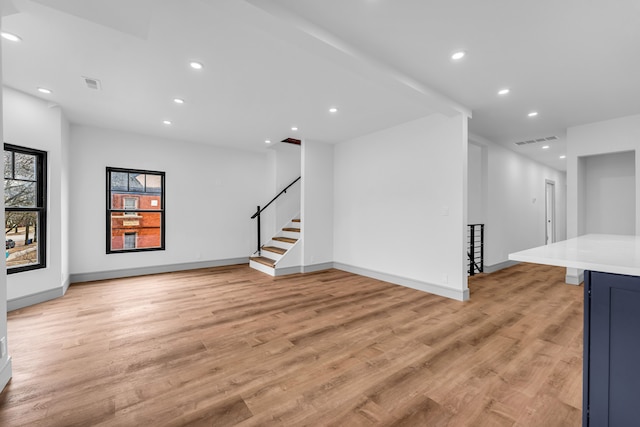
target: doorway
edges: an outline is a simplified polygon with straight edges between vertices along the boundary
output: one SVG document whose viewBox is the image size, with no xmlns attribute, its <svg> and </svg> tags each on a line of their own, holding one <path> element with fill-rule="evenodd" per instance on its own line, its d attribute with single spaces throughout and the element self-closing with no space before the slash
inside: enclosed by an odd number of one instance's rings
<svg viewBox="0 0 640 427">
<path fill-rule="evenodd" d="M 555 223 L 555 182 L 550 180 L 545 180 L 545 244 L 547 245 L 556 242 Z"/>
</svg>

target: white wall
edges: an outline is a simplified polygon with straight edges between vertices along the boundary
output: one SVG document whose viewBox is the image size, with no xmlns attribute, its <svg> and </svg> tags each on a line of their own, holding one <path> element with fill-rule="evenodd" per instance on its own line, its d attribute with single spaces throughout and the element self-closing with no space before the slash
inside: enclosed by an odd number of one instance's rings
<svg viewBox="0 0 640 427">
<path fill-rule="evenodd" d="M 480 145 L 469 143 L 468 150 L 468 174 L 467 178 L 468 186 L 468 224 L 481 224 L 485 223 L 486 208 L 485 204 L 486 192 L 485 186 L 486 178 L 483 174 L 486 167 L 486 163 L 483 168 L 484 159 L 486 156 L 485 149 Z"/>
<path fill-rule="evenodd" d="M 276 154 L 275 158 L 276 164 L 275 172 L 276 174 L 276 185 L 272 197 L 281 191 L 297 178 L 301 176 L 301 146 L 287 143 L 280 143 L 273 147 Z M 284 226 L 301 212 L 301 183 L 297 182 L 274 202 L 275 206 L 268 208 L 269 209 L 275 208 L 276 214 L 276 228 L 280 228 Z M 268 238 L 273 237 L 270 234 Z"/>
<path fill-rule="evenodd" d="M 568 128 L 567 133 L 567 171 L 568 189 L 568 237 L 576 237 L 586 233 L 586 207 L 585 203 L 591 190 L 585 185 L 586 175 L 586 161 L 585 157 L 610 153 L 626 152 L 635 151 L 635 171 L 640 160 L 640 115 L 634 115 Z M 635 173 L 635 234 L 640 233 L 640 175 Z"/>
<path fill-rule="evenodd" d="M 438 114 L 424 118 L 340 143 L 335 147 L 334 210 L 334 258 L 338 267 L 363 274 L 376 276 L 394 282 L 459 299 L 466 299 L 468 295 L 465 267 L 465 236 L 467 213 L 466 187 L 467 161 L 467 116 L 444 117 Z"/>
<path fill-rule="evenodd" d="M 567 203 L 567 234 L 570 239 L 587 233 L 586 201 L 590 190 L 585 184 L 586 180 L 586 157 L 610 153 L 635 151 L 635 170 L 640 161 L 640 114 L 567 128 L 567 182 L 568 186 Z M 638 193 L 640 189 L 640 175 L 636 173 L 635 178 L 635 234 L 640 233 L 640 198 Z M 576 269 L 567 269 L 566 279 L 567 283 L 578 284 L 582 281 L 582 272 Z"/>
<path fill-rule="evenodd" d="M 68 132 L 68 125 L 59 107 L 51 105 L 46 101 L 5 87 L 3 91 L 4 109 L 3 113 L 4 129 L 4 141 L 11 144 L 46 151 L 48 172 L 47 187 L 47 268 L 8 275 L 8 301 L 23 299 L 35 295 L 50 294 L 51 298 L 62 295 L 64 289 L 68 284 L 68 269 L 63 266 L 68 258 L 66 251 L 66 237 L 63 233 L 63 229 L 68 222 L 68 207 L 64 205 L 68 202 L 66 183 L 63 178 L 63 158 L 66 151 Z"/>
<path fill-rule="evenodd" d="M 585 194 L 585 233 L 635 235 L 635 199 L 636 195 L 635 188 L 635 152 L 621 152 L 585 157 L 584 166 L 585 170 L 584 187 L 589 190 Z"/>
<path fill-rule="evenodd" d="M 4 339 L 8 350 L 7 325 L 7 284 L 6 263 L 5 256 L 0 263 L 1 272 L 0 277 L 0 340 Z M 2 391 L 12 376 L 12 366 L 8 351 L 0 357 L 0 391 Z M 0 102 L 0 139 L 4 140 L 3 129 L 3 106 Z M 4 197 L 0 197 L 0 205 L 2 224 L 4 224 Z M 2 47 L 0 44 L 0 86 L 2 82 Z M 0 13 L 2 8 L 2 3 L 0 3 Z M 3 168 L 4 170 L 4 161 Z"/>
<path fill-rule="evenodd" d="M 566 174 L 536 162 L 483 138 L 473 135 L 470 147 L 481 146 L 484 155 L 469 156 L 470 161 L 482 162 L 480 174 L 476 171 L 474 175 L 481 175 L 485 210 L 485 267 L 489 272 L 507 263 L 509 253 L 545 244 L 545 182 L 549 180 L 555 182 L 556 228 L 556 241 L 566 240 Z M 469 164 L 470 171 L 476 170 L 479 166 Z"/>
<path fill-rule="evenodd" d="M 71 274 L 81 274 L 159 266 L 170 266 L 188 263 L 245 258 L 255 249 L 255 221 L 250 218 L 257 204 L 267 199 L 273 181 L 265 178 L 270 172 L 267 154 L 219 148 L 207 145 L 168 140 L 110 130 L 74 125 L 71 129 L 71 238 Z M 105 254 L 105 226 L 106 219 L 105 170 L 106 166 L 161 171 L 166 172 L 166 250 L 148 252 Z"/>
<path fill-rule="evenodd" d="M 334 223 L 334 146 L 329 144 L 314 141 L 304 140 L 302 148 L 302 220 L 302 242 L 303 246 L 302 261 L 305 271 L 310 271 L 320 264 L 333 262 L 333 253 L 334 237 L 333 233 Z"/>
</svg>

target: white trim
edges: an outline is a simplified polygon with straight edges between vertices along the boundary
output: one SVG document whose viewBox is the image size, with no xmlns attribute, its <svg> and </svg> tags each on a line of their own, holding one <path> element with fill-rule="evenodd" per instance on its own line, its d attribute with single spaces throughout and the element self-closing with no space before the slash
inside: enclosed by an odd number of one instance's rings
<svg viewBox="0 0 640 427">
<path fill-rule="evenodd" d="M 275 276 L 275 269 L 266 265 L 263 264 L 256 261 L 250 260 L 249 262 L 249 266 L 254 269 L 269 275 L 271 276 Z"/>
<path fill-rule="evenodd" d="M 12 377 L 12 360 L 10 356 L 9 356 L 6 361 L 4 365 L 0 371 L 0 392 L 4 390 L 4 388 L 8 383 Z"/>
<path fill-rule="evenodd" d="M 225 266 L 241 264 L 246 264 L 250 261 L 248 257 L 235 258 L 178 264 L 161 265 L 148 267 L 135 268 L 89 273 L 72 274 L 70 277 L 70 282 L 75 283 L 137 276 L 162 273 L 198 269 L 204 268 Z"/>
<path fill-rule="evenodd" d="M 519 261 L 514 261 L 508 260 L 492 265 L 485 265 L 483 269 L 485 274 L 486 273 L 491 273 L 516 265 L 520 263 Z"/>
<path fill-rule="evenodd" d="M 278 276 L 282 276 L 301 273 L 301 266 L 282 267 L 278 268 L 276 264 L 276 268 L 273 275 L 277 277 Z"/>
<path fill-rule="evenodd" d="M 8 312 L 37 304 L 58 298 L 63 296 L 66 290 L 63 286 L 56 288 L 43 291 L 19 297 L 14 299 L 7 299 L 7 310 Z"/>
<path fill-rule="evenodd" d="M 584 283 L 584 271 L 580 271 L 577 275 L 572 275 L 566 274 L 565 277 L 565 283 L 572 285 L 580 285 L 583 281 Z"/>
<path fill-rule="evenodd" d="M 333 262 L 327 262 L 325 263 L 315 264 L 304 266 L 301 267 L 301 272 L 304 273 L 309 273 L 319 271 L 327 270 L 335 267 Z"/>
<path fill-rule="evenodd" d="M 334 262 L 334 268 L 360 275 L 377 279 L 418 290 L 453 299 L 466 302 L 469 298 L 469 289 L 459 290 L 445 287 L 438 285 L 394 275 L 340 263 Z"/>
</svg>

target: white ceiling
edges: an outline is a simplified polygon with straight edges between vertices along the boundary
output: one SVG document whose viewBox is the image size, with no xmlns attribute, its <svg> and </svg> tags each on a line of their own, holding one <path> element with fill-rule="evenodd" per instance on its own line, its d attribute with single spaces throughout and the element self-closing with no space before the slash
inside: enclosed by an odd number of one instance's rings
<svg viewBox="0 0 640 427">
<path fill-rule="evenodd" d="M 3 17 L 2 28 L 23 38 L 19 44 L 3 41 L 3 83 L 60 105 L 71 122 L 118 129 L 174 139 L 261 150 L 265 139 L 277 141 L 288 136 L 337 142 L 434 113 L 472 112 L 469 131 L 563 171 L 565 163 L 557 157 L 564 152 L 566 127 L 640 112 L 640 3 L 636 0 L 540 0 L 535 2 L 451 0 L 13 0 L 14 12 Z M 555 135 L 560 138 L 543 151 L 540 144 L 514 145 L 516 141 L 535 139 Z M 102 91 L 91 91 L 84 85 L 83 76 L 100 79 Z M 457 49 L 467 50 L 467 57 L 456 63 L 448 58 Z M 188 67 L 189 60 L 201 61 L 206 67 L 199 72 Z M 36 92 L 38 85 L 54 90 L 50 96 Z M 501 98 L 496 91 L 508 86 L 512 93 Z M 185 98 L 185 105 L 173 104 L 174 97 Z M 332 105 L 339 108 L 337 115 L 327 112 Z M 526 116 L 533 110 L 540 112 L 534 119 Z M 161 123 L 165 118 L 174 122 L 170 127 Z"/>
</svg>

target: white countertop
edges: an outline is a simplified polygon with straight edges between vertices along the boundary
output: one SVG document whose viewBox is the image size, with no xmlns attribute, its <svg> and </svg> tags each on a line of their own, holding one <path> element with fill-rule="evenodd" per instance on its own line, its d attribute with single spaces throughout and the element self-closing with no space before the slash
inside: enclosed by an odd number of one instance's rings
<svg viewBox="0 0 640 427">
<path fill-rule="evenodd" d="M 571 239 L 510 254 L 508 259 L 510 260 L 566 267 L 611 273 L 640 276 L 640 236 L 618 235 L 590 234 Z"/>
</svg>

